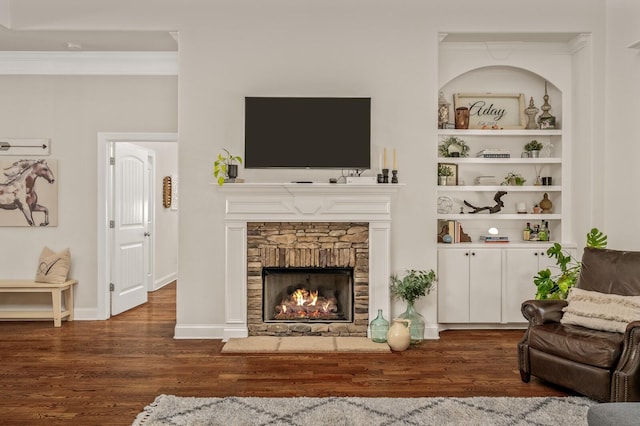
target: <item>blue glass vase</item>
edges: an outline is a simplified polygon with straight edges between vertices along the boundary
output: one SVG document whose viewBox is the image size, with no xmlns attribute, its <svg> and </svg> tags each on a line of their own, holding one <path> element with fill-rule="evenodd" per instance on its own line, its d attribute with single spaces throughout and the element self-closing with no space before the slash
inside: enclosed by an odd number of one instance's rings
<svg viewBox="0 0 640 426">
<path fill-rule="evenodd" d="M 425 320 L 423 316 L 415 310 L 414 303 L 413 301 L 407 301 L 407 307 L 406 311 L 397 317 L 404 319 L 408 319 L 411 321 L 410 325 L 411 343 L 414 344 L 420 342 L 424 340 L 425 324 Z"/>
<path fill-rule="evenodd" d="M 384 318 L 382 313 L 382 309 L 378 309 L 378 314 L 376 318 L 370 322 L 370 335 L 373 342 L 381 343 L 385 343 L 387 340 L 387 333 L 389 329 L 389 322 Z"/>
</svg>

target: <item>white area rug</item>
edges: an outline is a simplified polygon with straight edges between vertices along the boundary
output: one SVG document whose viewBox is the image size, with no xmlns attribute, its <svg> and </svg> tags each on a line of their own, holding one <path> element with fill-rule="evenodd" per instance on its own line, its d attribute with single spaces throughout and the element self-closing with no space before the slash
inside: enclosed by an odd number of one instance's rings
<svg viewBox="0 0 640 426">
<path fill-rule="evenodd" d="M 226 353 L 271 353 L 282 352 L 287 353 L 330 352 L 391 352 L 390 347 L 385 343 L 376 343 L 365 337 L 331 337 L 309 336 L 291 336 L 283 337 L 261 336 L 251 336 L 246 338 L 231 338 L 223 347 L 221 352 Z"/>
<path fill-rule="evenodd" d="M 525 425 L 552 426 L 565 425 L 578 426 L 587 425 L 586 418 L 588 407 L 597 403 L 584 397 L 548 397 L 530 398 L 486 397 L 452 398 L 437 397 L 429 398 L 272 398 L 243 398 L 237 397 L 215 398 L 196 398 L 161 395 L 135 419 L 133 426 L 179 425 L 274 426 L 293 425 L 298 426 L 329 425 L 395 426 L 406 425 L 483 425 Z"/>
</svg>

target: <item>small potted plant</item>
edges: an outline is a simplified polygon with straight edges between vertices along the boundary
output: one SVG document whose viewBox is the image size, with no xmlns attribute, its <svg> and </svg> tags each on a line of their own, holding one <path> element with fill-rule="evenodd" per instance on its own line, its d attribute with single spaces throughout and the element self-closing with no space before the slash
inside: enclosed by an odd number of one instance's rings
<svg viewBox="0 0 640 426">
<path fill-rule="evenodd" d="M 423 316 L 415 310 L 414 304 L 417 299 L 430 293 L 434 287 L 437 280 L 435 272 L 432 270 L 427 271 L 410 269 L 406 271 L 406 274 L 400 278 L 396 275 L 391 276 L 390 292 L 393 297 L 407 302 L 407 308 L 405 312 L 398 316 L 398 318 L 411 320 L 410 324 L 411 342 L 416 343 L 422 341 L 424 337 L 425 321 Z"/>
<path fill-rule="evenodd" d="M 439 148 L 439 157 L 468 157 L 470 148 L 463 140 L 455 136 L 451 136 L 441 141 Z"/>
<path fill-rule="evenodd" d="M 222 149 L 226 155 L 219 153 L 214 165 L 214 176 L 217 180 L 218 184 L 221 186 L 226 182 L 234 182 L 238 172 L 238 165 L 234 163 L 242 164 L 242 157 L 233 155 L 226 149 Z"/>
<path fill-rule="evenodd" d="M 441 163 L 438 167 L 438 176 L 439 180 L 438 184 L 441 185 L 447 185 L 447 178 L 454 175 L 451 167 L 448 166 Z"/>
<path fill-rule="evenodd" d="M 507 176 L 505 178 L 502 184 L 503 185 L 518 186 L 522 186 L 527 181 L 521 175 L 513 172 L 509 172 Z"/>
<path fill-rule="evenodd" d="M 543 147 L 542 143 L 541 143 L 536 140 L 532 140 L 524 146 L 524 150 L 528 152 L 530 157 L 533 158 L 538 158 L 539 154 Z"/>
</svg>

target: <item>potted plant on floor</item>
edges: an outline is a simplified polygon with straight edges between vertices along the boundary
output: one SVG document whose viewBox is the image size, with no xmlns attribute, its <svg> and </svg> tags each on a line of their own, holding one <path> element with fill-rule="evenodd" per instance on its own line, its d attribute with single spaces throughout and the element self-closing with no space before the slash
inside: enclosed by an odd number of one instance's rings
<svg viewBox="0 0 640 426">
<path fill-rule="evenodd" d="M 242 157 L 233 155 L 226 149 L 222 150 L 227 154 L 219 153 L 214 165 L 214 175 L 217 179 L 218 184 L 221 186 L 226 182 L 234 182 L 238 173 L 238 165 L 234 163 L 242 164 Z"/>
<path fill-rule="evenodd" d="M 405 312 L 398 316 L 398 318 L 407 319 L 411 321 L 410 327 L 411 339 L 412 344 L 424 340 L 425 321 L 423 316 L 415 310 L 414 304 L 417 299 L 430 293 L 435 286 L 437 279 L 434 271 L 414 270 L 406 270 L 406 274 L 400 278 L 396 275 L 391 276 L 390 292 L 392 297 L 403 300 L 407 303 L 407 308 Z"/>
</svg>

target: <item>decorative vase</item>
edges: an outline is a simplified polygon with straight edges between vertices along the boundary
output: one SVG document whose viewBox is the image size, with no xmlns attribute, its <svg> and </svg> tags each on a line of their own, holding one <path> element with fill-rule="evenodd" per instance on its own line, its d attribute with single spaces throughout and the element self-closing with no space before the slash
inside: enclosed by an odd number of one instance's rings
<svg viewBox="0 0 640 426">
<path fill-rule="evenodd" d="M 237 178 L 238 172 L 238 165 L 234 164 L 229 164 L 227 167 L 227 174 L 229 181 L 233 182 Z"/>
<path fill-rule="evenodd" d="M 370 333 L 372 341 L 378 343 L 385 343 L 387 340 L 387 335 L 389 328 L 389 323 L 383 316 L 382 309 L 378 309 L 378 314 L 376 318 L 370 322 Z"/>
<path fill-rule="evenodd" d="M 552 213 L 552 206 L 553 206 L 552 202 L 549 198 L 548 193 L 544 193 L 543 198 L 544 199 L 540 201 L 539 206 L 542 209 L 542 213 Z"/>
<path fill-rule="evenodd" d="M 439 185 L 444 186 L 448 185 L 447 184 L 447 176 L 438 176 L 439 184 Z"/>
<path fill-rule="evenodd" d="M 396 318 L 392 320 L 394 324 L 389 329 L 387 336 L 387 343 L 393 351 L 404 351 L 411 345 L 411 337 L 410 330 L 411 320 Z"/>
<path fill-rule="evenodd" d="M 455 129 L 469 129 L 469 109 L 466 107 L 458 107 L 455 111 Z"/>
<path fill-rule="evenodd" d="M 539 158 L 540 156 L 540 150 L 532 150 L 528 152 L 530 153 L 529 154 L 530 158 Z"/>
<path fill-rule="evenodd" d="M 418 343 L 424 339 L 425 324 L 425 320 L 423 316 L 415 310 L 414 303 L 415 302 L 409 301 L 407 303 L 407 308 L 404 313 L 400 314 L 398 318 L 402 319 L 406 319 L 410 321 L 410 331 L 411 343 Z"/>
</svg>

